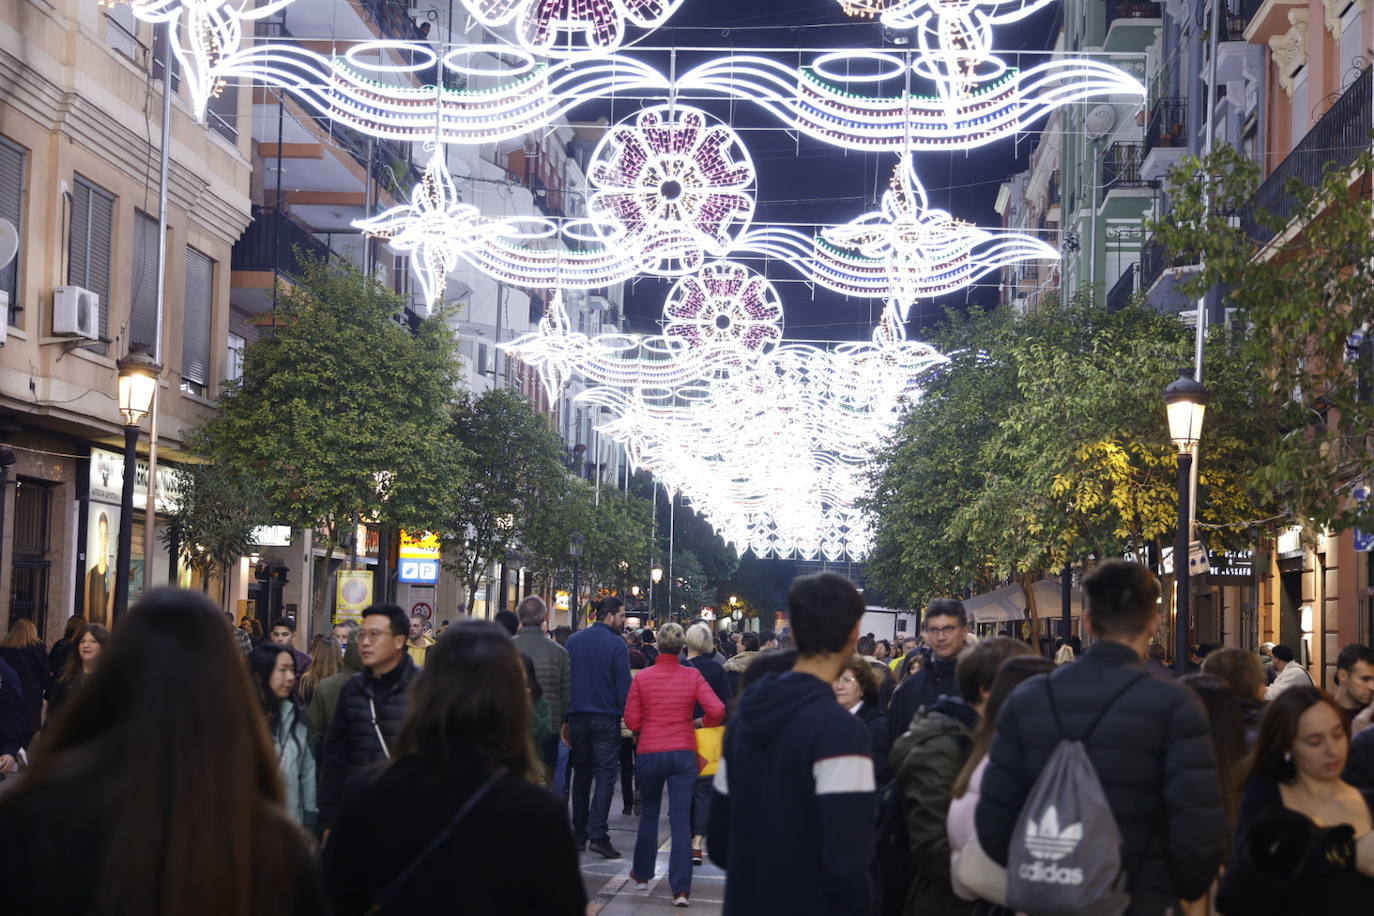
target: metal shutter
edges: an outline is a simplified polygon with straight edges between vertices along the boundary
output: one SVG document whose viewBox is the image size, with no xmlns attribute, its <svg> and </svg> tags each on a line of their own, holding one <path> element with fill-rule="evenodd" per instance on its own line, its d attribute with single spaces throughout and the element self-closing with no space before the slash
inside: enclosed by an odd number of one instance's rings
<svg viewBox="0 0 1374 916">
<path fill-rule="evenodd" d="M 219 94 L 211 96 L 208 103 L 206 121 L 211 128 L 231 142 L 238 143 L 238 102 L 239 88 L 236 83 L 226 82 L 220 89 Z"/>
<path fill-rule="evenodd" d="M 24 249 L 23 225 L 21 221 L 22 211 L 23 171 L 26 154 L 19 148 L 0 138 L 0 219 L 10 220 L 19 232 L 20 244 L 19 252 L 11 263 L 0 270 L 0 291 L 8 292 L 10 296 L 8 324 L 17 325 L 18 287 L 17 280 Z"/>
<path fill-rule="evenodd" d="M 112 5 L 106 15 L 106 39 L 109 46 L 131 59 L 135 59 L 135 53 L 138 43 L 135 36 L 136 30 L 136 22 L 132 7 L 125 4 Z"/>
<path fill-rule="evenodd" d="M 102 338 L 108 338 L 109 287 L 110 276 L 114 199 L 106 192 L 78 175 L 74 179 L 69 246 L 68 282 L 96 293 L 100 296 L 99 332 Z"/>
<path fill-rule="evenodd" d="M 183 324 L 182 380 L 206 387 L 209 379 L 214 263 L 211 258 L 188 246 L 186 250 L 186 285 Z"/>
<path fill-rule="evenodd" d="M 158 221 L 141 212 L 135 212 L 128 338 L 129 348 L 141 345 L 152 355 L 159 356 L 160 347 L 157 338 L 157 294 L 159 247 Z"/>
</svg>

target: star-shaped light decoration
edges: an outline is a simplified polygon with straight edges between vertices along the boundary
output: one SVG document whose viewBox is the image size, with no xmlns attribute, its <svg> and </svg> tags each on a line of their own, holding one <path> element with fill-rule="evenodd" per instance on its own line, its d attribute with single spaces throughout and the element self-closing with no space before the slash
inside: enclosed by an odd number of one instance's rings
<svg viewBox="0 0 1374 916">
<path fill-rule="evenodd" d="M 394 250 L 409 254 L 426 303 L 436 306 L 441 300 L 446 286 L 447 274 L 455 268 L 460 254 L 465 250 L 471 250 L 499 232 L 498 227 L 483 218 L 477 207 L 462 202 L 456 185 L 445 161 L 444 149 L 441 145 L 434 152 L 419 183 L 412 189 L 410 203 L 393 207 L 373 217 L 354 221 L 353 225 L 367 235 L 388 240 Z"/>
<path fill-rule="evenodd" d="M 822 230 L 821 239 L 835 247 L 884 264 L 890 279 L 892 296 L 901 304 L 903 320 L 914 301 L 955 290 L 972 281 L 977 276 L 1014 261 L 1033 258 L 1057 259 L 1057 252 L 1042 241 L 1023 234 L 982 229 L 929 206 L 924 188 L 916 175 L 910 154 L 901 159 L 883 196 L 881 212 L 871 212 L 843 225 Z M 824 256 L 823 246 L 818 245 L 818 256 Z"/>
</svg>

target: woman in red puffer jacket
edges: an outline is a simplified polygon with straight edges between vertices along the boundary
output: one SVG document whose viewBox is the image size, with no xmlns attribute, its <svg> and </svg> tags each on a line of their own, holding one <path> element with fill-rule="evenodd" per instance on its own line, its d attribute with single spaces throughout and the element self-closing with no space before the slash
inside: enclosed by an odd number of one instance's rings
<svg viewBox="0 0 1374 916">
<path fill-rule="evenodd" d="M 629 729 L 639 734 L 636 774 L 641 800 L 641 814 L 631 875 L 638 888 L 645 889 L 653 874 L 657 842 L 657 827 L 664 784 L 668 786 L 671 847 L 669 862 L 669 882 L 676 906 L 688 906 L 692 876 L 690 819 L 693 789 L 698 770 L 693 712 L 698 703 L 704 711 L 703 724 L 708 727 L 719 724 L 724 718 L 724 706 L 698 670 L 681 665 L 679 655 L 686 639 L 681 625 L 667 624 L 658 631 L 657 644 L 660 651 L 654 665 L 639 672 L 632 682 L 623 718 Z"/>
</svg>

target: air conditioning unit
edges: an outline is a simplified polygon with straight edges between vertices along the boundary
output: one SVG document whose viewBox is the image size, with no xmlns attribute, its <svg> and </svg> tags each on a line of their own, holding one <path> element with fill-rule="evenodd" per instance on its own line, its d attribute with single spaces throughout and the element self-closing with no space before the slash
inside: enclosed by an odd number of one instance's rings
<svg viewBox="0 0 1374 916">
<path fill-rule="evenodd" d="M 99 295 L 86 289 L 74 286 L 56 286 L 53 295 L 53 334 L 59 336 L 64 335 L 80 337 L 92 340 L 99 340 Z"/>
</svg>

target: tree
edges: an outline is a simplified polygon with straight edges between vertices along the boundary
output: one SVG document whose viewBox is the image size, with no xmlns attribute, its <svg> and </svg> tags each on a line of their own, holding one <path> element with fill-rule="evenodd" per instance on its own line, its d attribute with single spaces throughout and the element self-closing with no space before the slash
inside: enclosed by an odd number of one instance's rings
<svg viewBox="0 0 1374 916">
<path fill-rule="evenodd" d="M 448 489 L 441 526 L 446 566 L 459 577 L 471 608 L 482 574 L 494 563 L 504 560 L 518 545 L 547 544 L 554 540 L 554 532 L 562 530 L 564 520 L 561 509 L 572 481 L 563 463 L 563 444 L 548 422 L 524 397 L 509 391 L 495 390 L 464 399 L 453 417 L 452 437 L 464 444 L 469 453 L 464 486 Z"/>
<path fill-rule="evenodd" d="M 1181 288 L 1195 298 L 1217 285 L 1225 291 L 1225 302 L 1252 329 L 1244 345 L 1265 397 L 1277 406 L 1273 448 L 1258 465 L 1252 483 L 1306 534 L 1374 524 L 1374 501 L 1353 499 L 1352 489 L 1374 477 L 1374 398 L 1371 371 L 1374 356 L 1374 218 L 1367 194 L 1374 156 L 1364 150 L 1349 164 L 1331 161 L 1323 181 L 1315 189 L 1293 179 L 1284 190 L 1292 199 L 1291 213 L 1277 216 L 1257 209 L 1253 203 L 1260 180 L 1259 167 L 1233 148 L 1222 146 L 1205 160 L 1184 159 L 1170 176 L 1172 209 L 1170 217 L 1154 226 L 1155 238 L 1163 244 L 1172 263 L 1201 265 Z M 1338 148 L 1327 153 L 1334 159 L 1343 152 Z"/>
<path fill-rule="evenodd" d="M 314 608 L 326 609 L 333 556 L 353 535 L 360 520 L 374 519 L 390 525 L 425 530 L 438 528 L 449 493 L 462 485 L 465 451 L 451 435 L 451 410 L 460 376 L 455 339 L 442 314 L 421 322 L 412 330 L 395 320 L 405 309 L 402 299 L 345 263 L 302 257 L 302 271 L 278 299 L 276 331 L 246 347 L 243 379 L 228 384 L 217 413 L 205 423 L 201 437 L 207 457 L 231 469 L 262 496 L 274 520 L 315 532 L 324 551 L 323 568 L 315 583 Z"/>
<path fill-rule="evenodd" d="M 876 522 L 876 542 L 870 572 L 882 592 L 918 605 L 934 595 L 988 588 L 1017 577 L 1026 588 L 1041 572 L 1058 570 L 1084 557 L 1160 547 L 1177 526 L 1175 453 L 1164 422 L 1161 391 L 1191 359 L 1192 332 L 1175 319 L 1136 305 L 1114 312 L 1087 300 L 1063 304 L 1051 302 L 1023 318 L 1002 311 L 951 317 L 935 338 L 952 362 L 937 371 L 874 466 L 874 493 L 866 505 Z M 1206 345 L 1213 399 L 1202 447 L 1198 515 L 1212 525 L 1252 517 L 1257 508 L 1246 484 L 1267 439 L 1266 415 L 1231 333 L 1219 328 Z"/>
<path fill-rule="evenodd" d="M 170 525 L 163 535 L 169 541 L 175 540 L 180 559 L 206 577 L 218 573 L 222 578 L 220 599 L 222 607 L 227 603 L 228 569 L 253 548 L 253 529 L 271 519 L 259 489 L 229 464 L 187 463 L 176 467 L 173 472 L 177 497 Z"/>
</svg>

